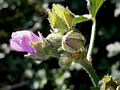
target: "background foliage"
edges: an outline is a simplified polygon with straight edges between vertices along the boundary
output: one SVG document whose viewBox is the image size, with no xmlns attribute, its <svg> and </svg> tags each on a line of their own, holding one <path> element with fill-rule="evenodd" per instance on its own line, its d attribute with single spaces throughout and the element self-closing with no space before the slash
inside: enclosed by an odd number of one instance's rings
<svg viewBox="0 0 120 90">
<path fill-rule="evenodd" d="M 33 60 L 24 58 L 24 53 L 20 53 L 13 51 L 10 50 L 9 44 L 9 40 L 12 32 L 14 31 L 26 29 L 32 30 L 34 32 L 40 31 L 44 36 L 48 35 L 50 31 L 50 26 L 48 20 L 47 21 L 48 16 L 45 10 L 46 7 L 52 8 L 51 7 L 53 3 L 57 3 L 61 4 L 65 6 L 68 6 L 71 11 L 76 14 L 81 15 L 88 13 L 86 6 L 86 1 L 84 0 L 0 0 L 0 90 L 20 90 L 24 88 L 24 89 L 29 90 L 89 90 L 89 87 L 92 86 L 91 82 L 88 76 L 85 71 L 81 70 L 81 66 L 77 64 L 73 66 L 68 70 L 63 72 L 64 71 L 59 71 L 60 66 L 59 68 L 58 62 L 55 58 L 51 58 L 48 60 L 41 63 L 38 61 Z M 120 29 L 119 25 L 120 19 L 120 4 L 119 0 L 106 0 L 103 5 L 100 9 L 97 14 L 97 29 L 93 54 L 93 65 L 95 68 L 101 80 L 105 74 L 110 74 L 114 76 L 118 79 L 120 80 L 120 70 L 119 66 L 120 62 Z M 86 50 L 88 47 L 90 37 L 91 27 L 92 24 L 91 21 L 86 21 L 88 22 L 81 23 L 76 26 L 83 34 L 86 38 Z"/>
</svg>

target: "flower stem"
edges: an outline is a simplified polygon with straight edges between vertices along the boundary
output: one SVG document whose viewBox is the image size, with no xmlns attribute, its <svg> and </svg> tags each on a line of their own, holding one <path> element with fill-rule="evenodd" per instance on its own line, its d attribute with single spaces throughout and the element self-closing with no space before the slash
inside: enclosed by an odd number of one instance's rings
<svg viewBox="0 0 120 90">
<path fill-rule="evenodd" d="M 88 61 L 92 61 L 92 54 L 94 43 L 96 30 L 96 21 L 94 17 L 92 20 L 93 21 L 91 33 L 90 42 L 87 55 L 87 59 Z"/>
<path fill-rule="evenodd" d="M 88 74 L 94 86 L 97 87 L 98 85 L 99 80 L 98 76 L 95 71 L 91 63 L 86 59 L 84 60 L 80 60 L 79 62 L 80 64 L 83 68 Z"/>
</svg>

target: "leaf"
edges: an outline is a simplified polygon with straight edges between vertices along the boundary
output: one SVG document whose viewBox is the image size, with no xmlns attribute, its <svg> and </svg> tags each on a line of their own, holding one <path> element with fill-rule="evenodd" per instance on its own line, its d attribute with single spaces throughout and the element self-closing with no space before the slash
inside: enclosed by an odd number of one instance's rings
<svg viewBox="0 0 120 90">
<path fill-rule="evenodd" d="M 62 13 L 64 13 L 64 17 L 63 17 L 66 23 L 68 28 L 70 29 L 72 26 L 72 21 L 74 17 L 68 9 L 65 9 L 67 10 Z"/>
<path fill-rule="evenodd" d="M 90 5 L 90 6 L 87 7 L 89 8 L 92 15 L 92 17 L 96 17 L 96 15 L 99 9 L 102 5 L 104 1 L 105 0 L 87 0 Z"/>
<path fill-rule="evenodd" d="M 66 24 L 64 23 L 62 19 L 59 18 L 61 17 L 59 17 L 55 14 L 56 15 L 54 19 L 54 27 L 55 29 L 66 30 L 67 28 Z"/>
<path fill-rule="evenodd" d="M 74 17 L 74 14 L 67 8 L 65 8 L 61 5 L 57 4 L 53 4 L 52 10 L 63 22 L 63 24 L 64 22 L 67 26 L 69 30 L 72 26 L 72 21 Z"/>
<path fill-rule="evenodd" d="M 73 18 L 72 24 L 75 25 L 79 23 L 87 21 L 91 19 L 91 15 L 82 15 L 78 16 L 75 16 L 75 18 Z"/>
<path fill-rule="evenodd" d="M 59 32 L 56 30 L 60 30 L 58 29 L 63 30 L 67 29 L 67 24 L 66 26 L 64 22 L 61 18 L 60 20 L 60 16 L 59 18 L 58 16 L 55 12 L 54 13 L 52 9 L 52 11 L 48 10 L 49 17 L 49 21 L 52 28 L 55 32 Z"/>
</svg>

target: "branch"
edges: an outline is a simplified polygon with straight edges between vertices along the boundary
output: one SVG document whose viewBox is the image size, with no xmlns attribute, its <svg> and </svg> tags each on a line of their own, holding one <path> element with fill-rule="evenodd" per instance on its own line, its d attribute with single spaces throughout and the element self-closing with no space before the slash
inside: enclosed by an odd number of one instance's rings
<svg viewBox="0 0 120 90">
<path fill-rule="evenodd" d="M 90 42 L 87 55 L 87 59 L 88 61 L 92 61 L 92 53 L 94 45 L 95 36 L 96 30 L 96 20 L 94 19 L 92 19 L 93 23 L 91 33 Z"/>
<path fill-rule="evenodd" d="M 82 60 L 79 60 L 79 63 L 88 74 L 95 88 L 96 87 L 98 86 L 99 78 L 96 72 L 90 62 L 86 59 Z"/>
</svg>

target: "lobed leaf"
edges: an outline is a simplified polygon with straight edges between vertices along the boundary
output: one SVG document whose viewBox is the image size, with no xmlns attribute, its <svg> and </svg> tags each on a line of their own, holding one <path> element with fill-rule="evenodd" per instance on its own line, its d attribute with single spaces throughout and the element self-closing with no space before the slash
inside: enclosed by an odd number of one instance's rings
<svg viewBox="0 0 120 90">
<path fill-rule="evenodd" d="M 68 28 L 68 29 L 71 28 L 72 24 L 72 21 L 74 17 L 74 15 L 68 8 L 64 8 L 62 5 L 56 4 L 57 5 L 53 4 L 53 8 L 52 9 L 60 18 L 61 19 L 64 21 Z"/>
<path fill-rule="evenodd" d="M 69 9 L 64 7 L 61 5 L 57 4 L 53 4 L 52 6 L 52 10 L 48 10 L 49 17 L 49 21 L 53 30 L 53 31 L 58 32 L 61 30 L 65 30 L 63 31 L 70 30 L 72 27 L 72 21 L 74 17 L 74 15 Z"/>
</svg>

